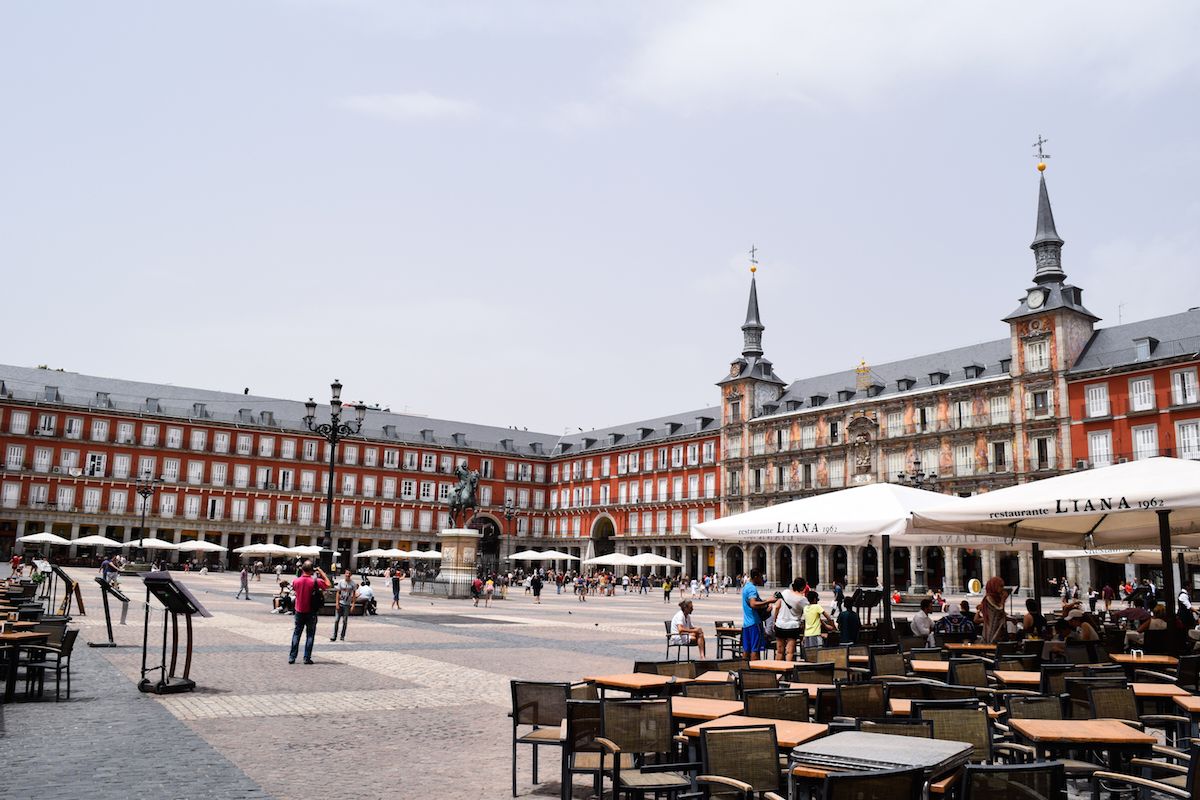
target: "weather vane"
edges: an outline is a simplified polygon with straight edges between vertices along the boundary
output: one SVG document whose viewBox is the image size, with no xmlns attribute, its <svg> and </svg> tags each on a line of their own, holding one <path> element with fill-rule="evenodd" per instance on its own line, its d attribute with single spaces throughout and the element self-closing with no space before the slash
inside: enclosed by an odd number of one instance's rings
<svg viewBox="0 0 1200 800">
<path fill-rule="evenodd" d="M 756 246 L 752 245 L 750 249 L 750 256 L 751 272 L 756 272 L 758 263 L 756 256 L 757 250 Z"/>
<path fill-rule="evenodd" d="M 1043 148 L 1044 143 L 1045 145 L 1049 141 L 1045 139 L 1039 134 L 1037 141 L 1032 146 L 1038 149 L 1035 157 L 1042 161 L 1051 157 L 1050 155 L 1044 153 Z"/>
</svg>

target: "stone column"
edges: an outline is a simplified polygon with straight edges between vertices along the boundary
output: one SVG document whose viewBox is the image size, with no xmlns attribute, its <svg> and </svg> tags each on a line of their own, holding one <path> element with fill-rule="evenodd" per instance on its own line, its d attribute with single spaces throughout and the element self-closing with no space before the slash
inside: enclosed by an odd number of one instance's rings
<svg viewBox="0 0 1200 800">
<path fill-rule="evenodd" d="M 718 575 L 723 577 L 725 574 L 725 568 L 724 549 L 721 544 L 714 545 L 714 572 Z"/>
<path fill-rule="evenodd" d="M 769 544 L 766 547 L 766 585 L 773 585 L 776 580 L 775 557 L 777 545 Z"/>
<path fill-rule="evenodd" d="M 1019 583 L 1024 592 L 1022 596 L 1027 597 L 1033 596 L 1032 591 L 1034 587 L 1033 574 L 1032 554 L 1028 551 L 1020 551 L 1018 554 L 1019 572 Z"/>
<path fill-rule="evenodd" d="M 857 587 L 861 580 L 861 566 L 860 562 L 861 554 L 861 548 L 856 546 L 846 546 L 847 562 L 846 589 L 848 590 L 852 587 Z"/>
<path fill-rule="evenodd" d="M 26 523 L 24 519 L 19 519 L 16 524 L 15 538 L 18 539 L 25 535 L 25 529 Z M 24 554 L 24 544 L 18 541 L 14 544 L 14 553 L 19 554 Z"/>
<path fill-rule="evenodd" d="M 71 523 L 70 539 L 73 541 L 79 537 L 80 529 L 80 523 L 76 522 Z M 78 548 L 75 544 L 69 547 L 69 557 L 73 559 L 73 558 L 77 557 Z"/>
<path fill-rule="evenodd" d="M 944 583 L 943 591 L 947 594 L 960 592 L 962 588 L 961 561 L 958 557 L 958 548 L 950 547 L 943 548 L 946 577 Z"/>
</svg>

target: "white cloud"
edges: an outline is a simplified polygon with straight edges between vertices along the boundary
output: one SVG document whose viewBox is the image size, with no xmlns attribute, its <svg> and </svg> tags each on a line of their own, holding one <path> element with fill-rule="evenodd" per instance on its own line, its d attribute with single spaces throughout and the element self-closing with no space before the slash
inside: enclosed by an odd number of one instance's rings
<svg viewBox="0 0 1200 800">
<path fill-rule="evenodd" d="M 725 104 L 784 102 L 859 106 L 877 101 L 892 92 L 936 91 L 942 84 L 957 80 L 981 82 L 981 91 L 992 85 L 1027 86 L 1042 93 L 1030 99 L 1049 99 L 1057 86 L 1104 96 L 1135 96 L 1181 78 L 1194 80 L 1200 52 L 1194 45 L 1200 26 L 1200 6 L 1161 2 L 1132 4 L 1076 0 L 1050 4 L 914 2 L 797 3 L 792 0 L 775 0 L 751 5 L 713 2 L 687 6 L 689 13 L 660 21 L 647 35 L 613 88 L 620 96 L 685 111 L 698 111 Z"/>
<path fill-rule="evenodd" d="M 440 96 L 424 91 L 410 93 L 358 95 L 345 98 L 338 103 L 341 107 L 363 114 L 395 121 L 463 120 L 477 117 L 481 111 L 473 102 Z"/>
</svg>

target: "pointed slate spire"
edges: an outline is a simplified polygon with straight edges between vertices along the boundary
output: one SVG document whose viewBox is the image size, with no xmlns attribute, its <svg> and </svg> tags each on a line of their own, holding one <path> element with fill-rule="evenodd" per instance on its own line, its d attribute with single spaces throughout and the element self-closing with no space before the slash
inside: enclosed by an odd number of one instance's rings
<svg viewBox="0 0 1200 800">
<path fill-rule="evenodd" d="M 1035 238 L 1030 247 L 1034 251 L 1036 268 L 1034 281 L 1039 284 L 1064 281 L 1066 277 L 1061 261 L 1061 250 L 1064 243 L 1057 233 L 1047 188 L 1043 172 L 1040 178 L 1037 224 Z M 1039 170 L 1044 168 L 1039 164 Z"/>
<path fill-rule="evenodd" d="M 762 341 L 762 335 L 765 327 L 761 322 L 760 318 L 755 279 L 752 267 L 752 276 L 747 311 L 746 320 L 742 327 L 744 338 L 743 356 L 749 358 L 763 356 Z"/>
</svg>

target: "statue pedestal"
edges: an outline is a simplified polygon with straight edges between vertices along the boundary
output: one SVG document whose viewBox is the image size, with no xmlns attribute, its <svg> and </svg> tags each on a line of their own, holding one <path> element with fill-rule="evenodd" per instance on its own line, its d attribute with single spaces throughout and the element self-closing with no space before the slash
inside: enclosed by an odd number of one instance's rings
<svg viewBox="0 0 1200 800">
<path fill-rule="evenodd" d="M 475 577 L 476 564 L 479 541 L 483 536 L 479 532 L 469 529 L 456 528 L 441 531 L 438 535 L 439 548 L 443 555 L 438 581 L 445 581 L 447 589 L 447 596 L 451 598 L 470 598 L 470 586 Z"/>
</svg>

